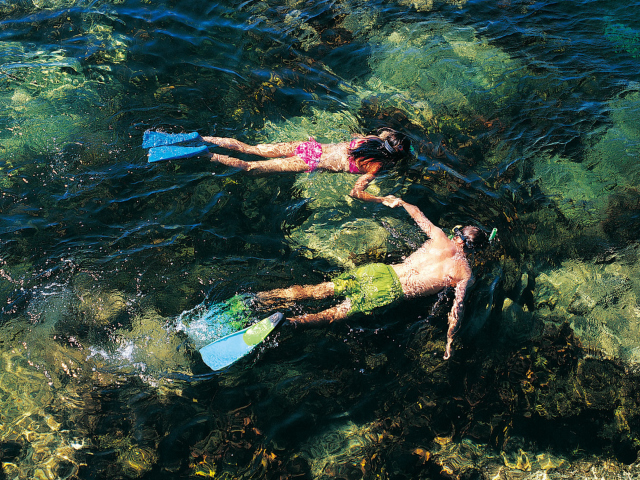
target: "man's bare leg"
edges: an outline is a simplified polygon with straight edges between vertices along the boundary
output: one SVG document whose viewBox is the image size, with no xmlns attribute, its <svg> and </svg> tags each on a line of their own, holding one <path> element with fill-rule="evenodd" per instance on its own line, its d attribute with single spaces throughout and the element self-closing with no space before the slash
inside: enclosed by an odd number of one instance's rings
<svg viewBox="0 0 640 480">
<path fill-rule="evenodd" d="M 305 314 L 287 319 L 292 323 L 297 324 L 301 324 L 323 322 L 331 322 L 345 319 L 351 307 L 351 302 L 349 299 L 336 306 L 314 314 Z"/>
<path fill-rule="evenodd" d="M 262 305 L 269 305 L 277 302 L 288 303 L 298 300 L 307 299 L 322 299 L 334 296 L 334 286 L 333 282 L 326 282 L 315 285 L 298 286 L 298 285 L 282 289 L 276 289 L 268 291 L 255 293 L 255 300 Z"/>
<path fill-rule="evenodd" d="M 238 140 L 231 138 L 206 136 L 201 138 L 206 142 L 211 143 L 221 147 L 244 153 L 257 155 L 268 158 L 288 157 L 294 154 L 296 147 L 302 142 L 285 142 L 269 144 L 259 144 L 254 146 L 246 144 Z"/>
<path fill-rule="evenodd" d="M 215 154 L 209 154 L 211 161 L 217 162 L 229 166 L 241 169 L 248 172 L 249 171 L 260 173 L 293 172 L 304 172 L 309 170 L 309 166 L 298 156 L 279 158 L 271 160 L 248 162 L 225 155 Z"/>
</svg>

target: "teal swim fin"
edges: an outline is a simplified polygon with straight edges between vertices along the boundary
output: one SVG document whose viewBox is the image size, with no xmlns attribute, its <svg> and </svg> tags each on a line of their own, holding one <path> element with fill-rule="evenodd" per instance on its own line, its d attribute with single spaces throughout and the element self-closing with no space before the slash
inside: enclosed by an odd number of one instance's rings
<svg viewBox="0 0 640 480">
<path fill-rule="evenodd" d="M 208 147 L 205 145 L 197 147 L 169 146 L 154 147 L 149 149 L 148 158 L 148 162 L 151 163 L 161 161 L 188 158 L 201 155 L 208 152 Z"/>
<path fill-rule="evenodd" d="M 219 339 L 203 347 L 199 350 L 203 360 L 212 370 L 220 370 L 230 365 L 248 353 L 268 336 L 271 331 L 283 320 L 283 313 L 277 312 L 249 327 Z"/>
<path fill-rule="evenodd" d="M 175 145 L 181 143 L 190 142 L 203 141 L 202 137 L 197 132 L 174 134 L 148 130 L 143 133 L 143 140 L 142 147 L 147 148 L 171 145 Z"/>
</svg>

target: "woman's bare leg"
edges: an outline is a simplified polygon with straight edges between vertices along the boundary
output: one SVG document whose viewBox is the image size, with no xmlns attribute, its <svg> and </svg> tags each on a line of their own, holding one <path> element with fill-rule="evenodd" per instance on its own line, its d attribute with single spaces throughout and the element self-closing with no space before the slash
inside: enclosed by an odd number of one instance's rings
<svg viewBox="0 0 640 480">
<path fill-rule="evenodd" d="M 314 314 L 305 314 L 287 319 L 292 323 L 297 324 L 301 324 L 321 322 L 325 321 L 330 323 L 334 321 L 345 319 L 351 307 L 351 301 L 348 299 L 336 306 Z"/>
<path fill-rule="evenodd" d="M 253 154 L 267 158 L 288 157 L 294 154 L 296 148 L 301 142 L 287 142 L 268 144 L 249 145 L 232 138 L 205 136 L 203 140 L 221 147 L 237 151 L 242 153 Z"/>
<path fill-rule="evenodd" d="M 215 154 L 209 154 L 211 160 L 229 166 L 241 169 L 245 171 L 252 171 L 258 173 L 291 172 L 304 172 L 309 170 L 309 166 L 299 156 L 294 156 L 269 160 L 248 162 L 225 155 Z"/>
</svg>

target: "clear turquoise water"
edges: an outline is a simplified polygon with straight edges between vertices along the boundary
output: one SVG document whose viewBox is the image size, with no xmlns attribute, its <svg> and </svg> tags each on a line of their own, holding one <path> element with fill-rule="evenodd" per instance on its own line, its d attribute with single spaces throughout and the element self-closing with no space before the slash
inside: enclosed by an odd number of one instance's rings
<svg viewBox="0 0 640 480">
<path fill-rule="evenodd" d="M 619 1 L 542 2 L 488 1 L 360 2 L 23 2 L 0 0 L 0 371 L 0 436 L 6 478 L 439 478 L 445 474 L 477 479 L 532 471 L 558 478 L 580 478 L 580 469 L 610 461 L 609 479 L 631 471 L 640 444 L 637 365 L 640 360 L 639 254 L 640 176 L 639 4 Z M 378 180 L 372 189 L 403 196 L 445 229 L 464 222 L 499 229 L 499 245 L 475 259 L 476 278 L 452 361 L 441 361 L 447 305 L 429 315 L 436 298 L 420 299 L 375 316 L 317 328 L 282 327 L 262 347 L 228 371 L 214 375 L 203 364 L 179 320 L 236 294 L 323 280 L 349 267 L 369 261 L 397 261 L 425 240 L 403 212 L 348 199 L 354 176 L 325 174 L 254 177 L 197 158 L 149 165 L 140 141 L 146 129 L 235 137 L 251 143 L 314 138 L 337 142 L 388 124 L 411 135 L 417 156 L 405 169 Z M 297 304 L 289 313 L 314 307 Z"/>
</svg>

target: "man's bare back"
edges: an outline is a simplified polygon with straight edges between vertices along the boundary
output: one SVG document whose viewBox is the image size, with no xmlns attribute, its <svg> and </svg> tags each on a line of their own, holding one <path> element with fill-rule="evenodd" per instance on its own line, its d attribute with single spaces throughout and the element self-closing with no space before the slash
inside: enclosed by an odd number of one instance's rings
<svg viewBox="0 0 640 480">
<path fill-rule="evenodd" d="M 422 229 L 430 237 L 423 245 L 400 264 L 392 265 L 398 276 L 402 285 L 405 296 L 409 298 L 437 293 L 444 288 L 454 286 L 463 281 L 468 280 L 471 276 L 471 270 L 463 250 L 463 246 L 453 239 L 449 239 L 443 231 L 431 223 L 416 207 L 403 202 L 403 206 L 407 209 L 417 223 L 426 226 Z"/>
</svg>

